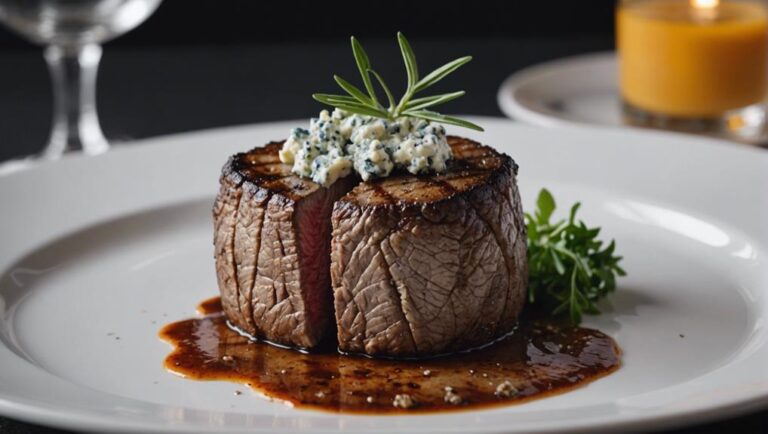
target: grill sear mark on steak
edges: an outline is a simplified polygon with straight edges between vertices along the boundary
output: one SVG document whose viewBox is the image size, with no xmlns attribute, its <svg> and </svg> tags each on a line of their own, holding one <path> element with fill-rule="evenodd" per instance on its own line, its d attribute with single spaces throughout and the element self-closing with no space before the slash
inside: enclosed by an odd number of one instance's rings
<svg viewBox="0 0 768 434">
<path fill-rule="evenodd" d="M 214 241 L 217 273 L 224 311 L 232 324 L 248 334 L 283 344 L 304 348 L 315 346 L 325 335 L 332 316 L 329 272 L 330 226 L 329 218 L 334 201 L 350 189 L 352 180 L 343 180 L 328 189 L 292 174 L 289 167 L 281 164 L 277 155 L 282 143 L 271 143 L 264 147 L 232 156 L 223 169 L 220 191 L 214 206 Z"/>
<path fill-rule="evenodd" d="M 223 170 L 220 191 L 214 206 L 214 239 L 217 275 L 225 313 L 232 324 L 248 334 L 291 346 L 309 348 L 318 344 L 331 328 L 334 308 L 340 350 L 382 356 L 430 356 L 484 345 L 512 331 L 524 302 L 527 273 L 525 228 L 515 178 L 517 167 L 511 158 L 470 140 L 448 136 L 455 157 L 444 174 L 419 176 L 399 174 L 362 184 L 352 175 L 326 188 L 295 175 L 277 158 L 281 143 L 274 142 L 230 158 Z"/>
<path fill-rule="evenodd" d="M 386 356 L 422 356 L 446 353 L 484 345 L 512 331 L 525 300 L 527 279 L 526 234 L 515 177 L 517 168 L 511 158 L 467 139 L 448 137 L 455 157 L 447 173 L 428 176 L 400 175 L 360 184 L 336 203 L 332 215 L 333 230 L 331 270 L 339 347 L 344 351 Z"/>
</svg>

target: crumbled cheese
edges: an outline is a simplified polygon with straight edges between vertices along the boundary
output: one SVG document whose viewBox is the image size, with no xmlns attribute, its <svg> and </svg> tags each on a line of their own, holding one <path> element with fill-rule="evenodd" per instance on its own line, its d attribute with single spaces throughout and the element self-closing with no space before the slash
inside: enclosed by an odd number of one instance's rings
<svg viewBox="0 0 768 434">
<path fill-rule="evenodd" d="M 393 406 L 398 408 L 402 408 L 406 409 L 415 406 L 415 402 L 411 396 L 407 394 L 397 394 L 394 398 L 393 402 Z"/>
<path fill-rule="evenodd" d="M 311 178 L 317 183 L 328 186 L 340 178 L 348 175 L 354 170 L 365 180 L 388 176 L 393 170 L 402 169 L 414 174 L 445 171 L 447 162 L 452 156 L 443 126 L 425 120 L 406 117 L 393 121 L 367 116 L 352 114 L 337 109 L 330 113 L 326 110 L 320 112 L 319 117 L 311 119 L 309 129 L 293 128 L 279 155 L 282 163 L 291 164 L 293 173 Z"/>
<path fill-rule="evenodd" d="M 502 397 L 510 397 L 518 392 L 518 390 L 510 380 L 506 380 L 501 383 L 499 383 L 496 389 L 495 394 Z"/>
</svg>

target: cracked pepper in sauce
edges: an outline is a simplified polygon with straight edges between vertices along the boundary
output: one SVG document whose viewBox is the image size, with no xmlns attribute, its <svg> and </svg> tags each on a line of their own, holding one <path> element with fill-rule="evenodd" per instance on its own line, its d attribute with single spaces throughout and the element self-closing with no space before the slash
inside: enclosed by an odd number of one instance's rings
<svg viewBox="0 0 768 434">
<path fill-rule="evenodd" d="M 612 338 L 596 330 L 566 326 L 549 319 L 524 318 L 519 328 L 511 335 L 483 349 L 430 359 L 412 360 L 391 360 L 339 354 L 330 344 L 327 350 L 305 353 L 252 340 L 228 328 L 218 297 L 202 303 L 198 309 L 202 316 L 169 324 L 161 330 L 160 336 L 175 347 L 165 361 L 166 368 L 189 379 L 230 381 L 243 384 L 271 398 L 289 402 L 298 407 L 350 413 L 403 413 L 445 411 L 514 404 L 571 390 L 615 371 L 620 366 L 620 350 Z"/>
</svg>

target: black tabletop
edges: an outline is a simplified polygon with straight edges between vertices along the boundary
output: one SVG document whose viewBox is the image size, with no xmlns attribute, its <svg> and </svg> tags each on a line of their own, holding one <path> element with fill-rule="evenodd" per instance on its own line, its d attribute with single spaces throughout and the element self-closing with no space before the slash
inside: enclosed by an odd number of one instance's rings
<svg viewBox="0 0 768 434">
<path fill-rule="evenodd" d="M 174 133 L 229 125 L 308 117 L 316 114 L 321 107 L 309 97 L 311 93 L 335 91 L 331 75 L 335 73 L 355 79 L 356 70 L 346 43 L 291 44 L 285 43 L 272 45 L 155 47 L 135 48 L 105 47 L 98 85 L 98 102 L 102 125 L 108 138 L 116 142 Z M 557 39 L 537 38 L 507 39 L 500 38 L 439 40 L 418 39 L 412 41 L 423 69 L 437 66 L 460 55 L 473 54 L 473 62 L 456 73 L 441 90 L 467 90 L 467 96 L 445 107 L 448 112 L 502 116 L 495 99 L 500 82 L 511 73 L 525 66 L 564 56 L 611 49 L 613 44 L 610 39 L 582 37 Z M 51 113 L 51 92 L 46 68 L 41 55 L 27 51 L 5 53 L 0 59 L 0 161 L 31 154 L 41 149 L 48 135 Z M 692 434 L 729 431 L 743 433 L 768 433 L 768 411 L 669 432 Z M 389 80 L 404 82 L 404 71 L 394 40 L 366 41 L 366 47 L 378 70 Z M 16 434 L 48 434 L 64 432 L 0 417 L 0 432 Z"/>
</svg>

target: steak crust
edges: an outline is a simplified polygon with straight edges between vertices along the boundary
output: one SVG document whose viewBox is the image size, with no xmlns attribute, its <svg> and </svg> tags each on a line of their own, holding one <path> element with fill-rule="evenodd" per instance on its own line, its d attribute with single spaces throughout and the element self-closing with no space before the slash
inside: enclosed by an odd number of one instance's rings
<svg viewBox="0 0 768 434">
<path fill-rule="evenodd" d="M 334 204 L 332 218 L 333 229 L 331 271 L 339 348 L 344 351 L 380 356 L 430 356 L 482 346 L 512 331 L 525 301 L 527 281 L 526 233 L 516 181 L 517 166 L 511 158 L 473 141 L 457 137 L 448 137 L 455 158 L 446 173 L 427 176 L 399 175 L 360 184 Z"/>
</svg>

